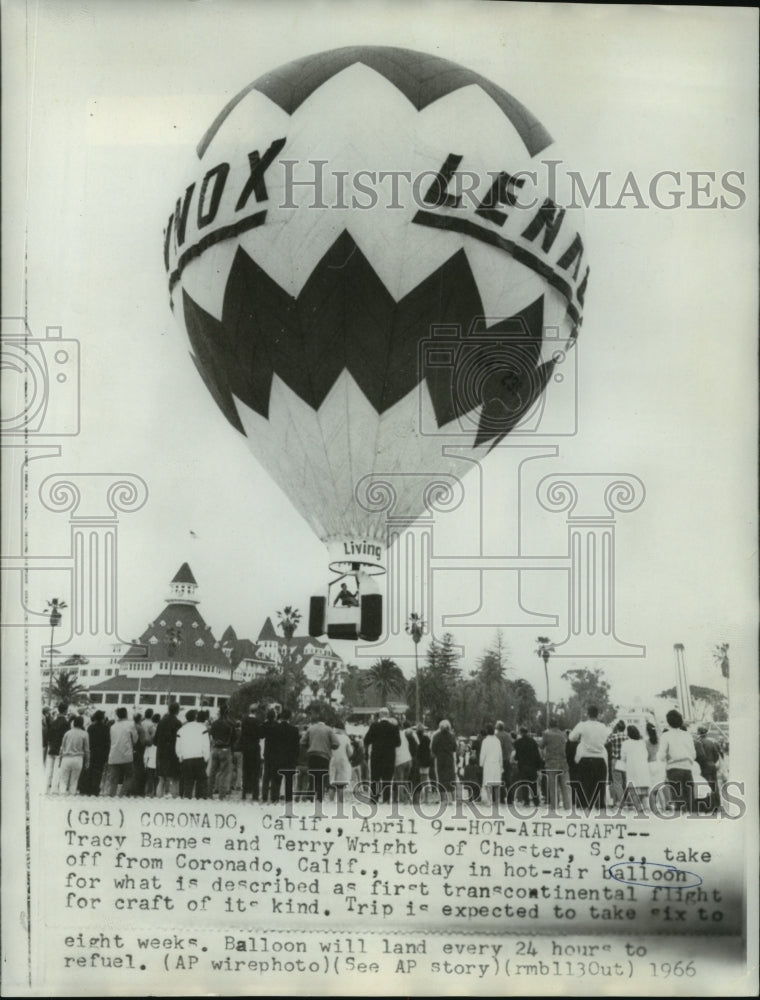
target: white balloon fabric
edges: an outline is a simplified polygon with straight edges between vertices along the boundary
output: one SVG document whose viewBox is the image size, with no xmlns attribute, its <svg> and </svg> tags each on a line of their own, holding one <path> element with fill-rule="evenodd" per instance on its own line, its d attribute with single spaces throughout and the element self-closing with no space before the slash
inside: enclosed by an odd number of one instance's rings
<svg viewBox="0 0 760 1000">
<path fill-rule="evenodd" d="M 197 369 L 230 423 L 246 436 L 252 452 L 332 551 L 365 545 L 362 562 L 382 564 L 385 513 L 366 500 L 374 483 L 393 482 L 395 514 L 415 518 L 425 508 L 418 478 L 398 473 L 436 474 L 461 471 L 461 462 L 444 454 L 445 444 L 465 444 L 476 459 L 535 417 L 543 392 L 580 325 L 588 272 L 578 215 L 557 206 L 542 157 L 553 140 L 534 117 L 506 92 L 479 75 L 440 58 L 397 48 L 353 47 L 307 57 L 259 78 L 227 104 L 203 139 L 164 233 L 164 254 L 173 311 L 186 330 Z"/>
</svg>

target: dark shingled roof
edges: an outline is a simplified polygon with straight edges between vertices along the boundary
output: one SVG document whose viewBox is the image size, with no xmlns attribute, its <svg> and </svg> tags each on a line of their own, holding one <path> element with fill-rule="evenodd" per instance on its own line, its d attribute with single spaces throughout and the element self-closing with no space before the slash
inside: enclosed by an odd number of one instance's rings
<svg viewBox="0 0 760 1000">
<path fill-rule="evenodd" d="M 259 634 L 258 639 L 259 642 L 276 640 L 280 638 L 276 633 L 270 617 L 267 617 L 265 622 Z"/>
<path fill-rule="evenodd" d="M 180 644 L 173 650 L 171 658 L 177 662 L 218 665 L 230 670 L 230 664 L 217 641 L 195 605 L 171 602 L 165 607 L 119 661 L 123 663 L 131 661 L 152 662 L 167 660 L 169 647 L 167 632 L 168 628 L 178 628 L 181 633 Z"/>
<path fill-rule="evenodd" d="M 243 659 L 257 659 L 257 653 L 256 645 L 249 639 L 238 639 L 235 631 L 231 625 L 225 630 L 220 641 L 222 648 L 226 646 L 232 647 L 229 659 L 230 664 L 235 668 Z"/>
<path fill-rule="evenodd" d="M 184 562 L 173 579 L 171 583 L 180 583 L 197 585 L 197 583 L 190 568 L 188 563 Z"/>
<path fill-rule="evenodd" d="M 170 687 L 172 694 L 191 693 L 209 695 L 229 696 L 239 689 L 240 685 L 233 681 L 201 676 L 197 677 L 189 677 L 178 675 L 159 674 L 151 677 L 140 678 L 117 676 L 102 681 L 89 687 L 88 692 L 138 692 L 138 685 L 141 693 L 166 693 Z"/>
</svg>

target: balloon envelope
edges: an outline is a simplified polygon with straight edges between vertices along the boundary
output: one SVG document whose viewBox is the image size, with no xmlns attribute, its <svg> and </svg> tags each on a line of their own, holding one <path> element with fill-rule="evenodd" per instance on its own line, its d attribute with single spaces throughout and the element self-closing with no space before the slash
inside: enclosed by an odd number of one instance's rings
<svg viewBox="0 0 760 1000">
<path fill-rule="evenodd" d="M 204 136 L 166 227 L 164 251 L 172 308 L 186 330 L 197 369 L 229 422 L 246 437 L 251 450 L 323 541 L 349 556 L 346 543 L 366 548 L 361 561 L 381 563 L 388 503 L 396 516 L 415 518 L 425 509 L 425 482 L 462 472 L 462 461 L 445 454 L 445 445 L 464 445 L 468 457 L 481 458 L 508 433 L 535 433 L 543 417 L 541 395 L 549 382 L 568 380 L 560 371 L 580 322 L 588 272 L 576 213 L 557 207 L 540 158 L 552 140 L 537 120 L 509 94 L 479 75 L 440 58 L 391 47 L 350 47 L 308 57 L 260 77 L 229 102 Z"/>
</svg>

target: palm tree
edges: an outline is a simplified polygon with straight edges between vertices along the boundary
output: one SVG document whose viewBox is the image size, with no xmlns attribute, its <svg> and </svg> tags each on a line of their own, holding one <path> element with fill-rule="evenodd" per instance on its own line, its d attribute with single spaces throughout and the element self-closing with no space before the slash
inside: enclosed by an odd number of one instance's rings
<svg viewBox="0 0 760 1000">
<path fill-rule="evenodd" d="M 277 612 L 278 620 L 278 626 L 287 640 L 292 639 L 299 624 L 302 616 L 299 611 L 291 606 L 285 606 L 283 610 Z"/>
<path fill-rule="evenodd" d="M 722 675 L 726 681 L 726 691 L 728 696 L 729 661 L 728 651 L 729 647 L 729 643 L 725 642 L 715 646 L 713 652 L 713 658 L 720 670 Z"/>
<path fill-rule="evenodd" d="M 377 691 L 383 707 L 393 695 L 402 693 L 406 686 L 406 680 L 401 670 L 395 662 L 388 658 L 382 658 L 370 667 L 367 673 L 365 683 L 366 687 L 372 687 Z"/>
<path fill-rule="evenodd" d="M 422 636 L 426 628 L 426 624 L 419 614 L 412 612 L 405 627 L 407 634 L 410 635 L 414 643 L 415 657 L 415 717 L 417 722 L 421 721 L 420 688 L 419 681 L 418 654 L 418 647 Z"/>
<path fill-rule="evenodd" d="M 81 654 L 74 654 L 65 660 L 60 666 L 67 667 L 86 665 L 89 663 L 89 659 Z"/>
<path fill-rule="evenodd" d="M 49 701 L 53 701 L 53 664 L 54 644 L 53 637 L 55 628 L 60 625 L 62 617 L 62 610 L 67 608 L 66 602 L 56 598 L 47 601 L 47 609 L 43 614 L 47 614 L 51 630 L 50 649 L 49 684 L 48 688 L 49 692 Z"/>
<path fill-rule="evenodd" d="M 548 729 L 549 724 L 550 702 L 548 663 L 551 655 L 555 650 L 553 642 L 547 637 L 538 637 L 537 640 L 538 645 L 536 650 L 536 654 L 543 659 L 545 671 L 546 687 L 545 725 Z"/>
<path fill-rule="evenodd" d="M 304 657 L 298 651 L 296 646 L 283 646 L 279 648 L 278 665 L 278 672 L 285 680 L 285 707 L 295 710 L 299 707 L 304 689 L 310 686 L 304 669 Z"/>
<path fill-rule="evenodd" d="M 60 669 L 51 686 L 51 695 L 57 701 L 72 704 L 89 701 L 86 688 L 77 681 L 77 671 Z"/>
<path fill-rule="evenodd" d="M 327 663 L 323 668 L 321 680 L 321 685 L 325 695 L 325 699 L 332 704 L 332 694 L 339 685 L 341 678 L 341 674 L 339 666 L 334 663 Z"/>
</svg>

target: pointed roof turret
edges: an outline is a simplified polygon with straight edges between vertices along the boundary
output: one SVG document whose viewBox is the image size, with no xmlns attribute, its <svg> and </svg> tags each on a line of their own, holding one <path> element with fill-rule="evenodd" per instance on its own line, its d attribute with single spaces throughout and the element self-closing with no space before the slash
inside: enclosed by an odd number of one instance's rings
<svg viewBox="0 0 760 1000">
<path fill-rule="evenodd" d="M 258 642 L 269 641 L 277 641 L 278 637 L 276 633 L 270 617 L 267 617 L 258 637 Z"/>
<path fill-rule="evenodd" d="M 197 586 L 197 582 L 187 562 L 184 562 L 171 582 L 174 583 L 189 584 Z"/>
<path fill-rule="evenodd" d="M 176 574 L 171 582 L 170 589 L 169 602 L 182 603 L 184 604 L 195 605 L 199 603 L 197 596 L 197 583 L 191 570 L 188 563 L 184 562 Z"/>
</svg>

